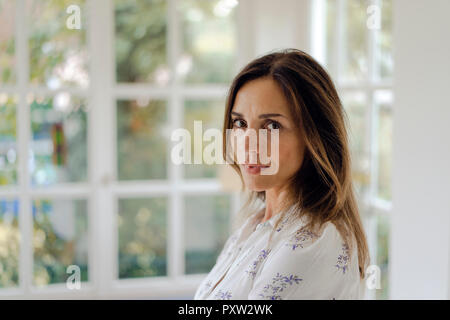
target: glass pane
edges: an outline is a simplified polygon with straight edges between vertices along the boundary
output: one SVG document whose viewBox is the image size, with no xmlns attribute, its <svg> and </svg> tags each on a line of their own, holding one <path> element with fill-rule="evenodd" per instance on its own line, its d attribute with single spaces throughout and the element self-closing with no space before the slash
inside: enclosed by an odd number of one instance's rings
<svg viewBox="0 0 450 320">
<path fill-rule="evenodd" d="M 177 66 L 177 73 L 181 76 L 185 76 L 188 83 L 227 83 L 231 80 L 235 72 L 235 68 L 237 47 L 236 26 L 236 12 L 235 7 L 239 2 L 235 0 L 181 0 L 179 9 L 182 16 L 183 48 L 183 54 L 180 59 Z"/>
<path fill-rule="evenodd" d="M 389 252 L 389 216 L 385 214 L 377 214 L 377 265 L 381 270 L 381 289 L 376 289 L 376 299 L 389 299 L 389 284 L 388 280 Z"/>
<path fill-rule="evenodd" d="M 1 23 L 0 34 L 0 83 L 10 83 L 14 82 L 16 78 L 15 69 L 16 65 L 15 60 L 15 44 L 14 40 L 15 30 L 15 0 L 0 0 L 0 19 Z"/>
<path fill-rule="evenodd" d="M 119 264 L 119 278 L 135 278 L 140 277 L 163 276 L 167 275 L 167 198 L 140 198 L 138 199 L 119 199 L 118 223 L 119 241 L 119 250 L 118 254 Z"/>
<path fill-rule="evenodd" d="M 165 179 L 167 176 L 167 150 L 168 140 L 166 135 L 167 121 L 167 110 L 165 101 L 151 101 L 146 99 L 134 101 L 117 101 L 117 128 L 118 172 L 118 180 L 125 180 Z"/>
<path fill-rule="evenodd" d="M 30 95 L 31 107 L 31 120 L 32 134 L 30 162 L 29 164 L 32 177 L 32 186 L 49 185 L 64 182 L 78 182 L 87 180 L 87 119 L 86 106 L 84 101 L 65 93 L 60 93 L 53 98 L 49 98 L 38 96 L 34 97 Z"/>
<path fill-rule="evenodd" d="M 0 185 L 6 185 L 17 184 L 17 165 L 18 163 L 16 137 L 17 132 L 16 113 L 16 106 L 17 100 L 15 96 L 0 93 Z"/>
<path fill-rule="evenodd" d="M 19 250 L 20 242 L 19 219 L 18 215 L 19 213 L 19 202 L 16 200 L 10 200 L 0 199 L 0 288 L 12 287 L 13 286 L 18 286 L 19 282 Z"/>
<path fill-rule="evenodd" d="M 64 283 L 74 272 L 67 273 L 69 265 L 77 265 L 80 269 L 80 281 L 88 281 L 88 250 L 89 244 L 87 202 L 86 200 L 71 200 L 61 199 L 53 200 L 41 199 L 33 201 L 32 205 L 34 232 L 33 242 L 34 258 L 34 276 L 33 281 L 35 285 L 39 286 L 56 283 Z"/>
<path fill-rule="evenodd" d="M 187 196 L 185 200 L 185 270 L 186 274 L 202 273 L 208 273 L 214 265 L 229 235 L 230 226 L 230 197 L 226 195 L 205 196 L 203 195 L 199 196 Z"/>
<path fill-rule="evenodd" d="M 167 65 L 167 4 L 167 0 L 147 0 L 131 1 L 115 0 L 115 41 L 116 63 L 116 76 L 117 82 L 155 82 L 165 84 L 167 81 L 167 74 L 168 70 Z"/>
<path fill-rule="evenodd" d="M 49 1 L 35 0 L 27 0 L 27 9 L 30 34 L 29 42 L 30 58 L 30 79 L 33 84 L 44 85 L 50 88 L 57 88 L 62 86 L 71 85 L 83 87 L 87 87 L 89 83 L 88 68 L 88 56 L 86 46 L 86 21 L 87 13 L 84 0 L 53 0 Z"/>
<path fill-rule="evenodd" d="M 362 198 L 363 195 L 369 187 L 370 171 L 369 152 L 370 150 L 366 138 L 366 116 L 367 102 L 365 94 L 361 92 L 345 92 L 342 95 L 342 100 L 348 119 L 348 130 L 353 168 L 352 169 L 353 177 L 357 194 Z"/>
<path fill-rule="evenodd" d="M 378 112 L 378 125 L 377 140 L 378 144 L 377 148 L 378 152 L 377 156 L 378 164 L 378 188 L 377 192 L 379 197 L 385 200 L 391 201 L 391 183 L 392 161 L 392 140 L 393 130 L 392 107 L 392 91 L 379 91 L 375 92 L 375 102 Z"/>
<path fill-rule="evenodd" d="M 367 77 L 368 70 L 367 49 L 367 15 L 366 11 L 370 3 L 368 0 L 353 0 L 349 1 L 346 1 L 345 14 L 345 25 L 344 29 L 346 41 L 344 43 L 344 53 L 343 70 L 342 79 L 349 81 L 356 81 L 364 79 Z"/>
<path fill-rule="evenodd" d="M 393 41 L 392 38 L 393 34 L 392 17 L 392 0 L 381 0 L 381 30 L 377 34 L 376 39 L 375 68 L 375 76 L 382 79 L 391 78 L 392 76 L 394 61 L 392 45 Z"/>
<path fill-rule="evenodd" d="M 202 160 L 202 164 L 194 164 L 194 148 L 198 148 L 202 150 L 202 155 L 205 147 L 213 143 L 214 143 L 214 138 L 209 141 L 201 141 L 203 142 L 197 146 L 194 137 L 194 121 L 202 121 L 202 133 L 211 128 L 214 128 L 222 131 L 224 110 L 224 101 L 185 101 L 185 119 L 184 128 L 190 131 L 191 137 L 191 160 L 192 164 L 184 165 L 185 175 L 186 178 L 212 178 L 216 177 L 218 173 L 219 165 L 215 164 L 209 165 L 205 163 L 205 159 Z M 218 151 L 222 154 L 222 148 Z M 220 137 L 222 139 L 222 133 Z"/>
</svg>

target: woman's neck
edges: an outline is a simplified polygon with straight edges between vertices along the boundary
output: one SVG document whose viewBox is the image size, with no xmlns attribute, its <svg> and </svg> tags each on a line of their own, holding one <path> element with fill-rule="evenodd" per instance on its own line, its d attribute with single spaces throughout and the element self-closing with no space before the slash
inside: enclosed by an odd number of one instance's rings
<svg viewBox="0 0 450 320">
<path fill-rule="evenodd" d="M 264 222 L 270 219 L 275 215 L 281 212 L 289 206 L 293 202 L 289 200 L 289 194 L 288 190 L 284 189 L 278 190 L 273 188 L 273 189 L 266 190 L 265 199 L 265 211 L 264 216 L 260 222 Z"/>
</svg>

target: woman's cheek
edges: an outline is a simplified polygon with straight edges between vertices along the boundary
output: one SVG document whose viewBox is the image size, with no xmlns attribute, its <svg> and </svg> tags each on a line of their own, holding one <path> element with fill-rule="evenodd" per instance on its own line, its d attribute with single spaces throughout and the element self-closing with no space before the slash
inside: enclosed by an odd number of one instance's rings
<svg viewBox="0 0 450 320">
<path fill-rule="evenodd" d="M 287 171 L 296 170 L 301 165 L 302 157 L 300 150 L 297 149 L 297 144 L 294 142 L 290 143 L 289 141 L 285 140 L 285 142 L 280 144 L 279 151 L 279 169 L 284 171 L 289 170 Z"/>
<path fill-rule="evenodd" d="M 285 169 L 289 164 L 291 160 L 291 152 L 289 152 L 288 146 L 284 144 L 280 144 L 280 146 L 278 152 L 278 156 L 279 170 Z"/>
</svg>

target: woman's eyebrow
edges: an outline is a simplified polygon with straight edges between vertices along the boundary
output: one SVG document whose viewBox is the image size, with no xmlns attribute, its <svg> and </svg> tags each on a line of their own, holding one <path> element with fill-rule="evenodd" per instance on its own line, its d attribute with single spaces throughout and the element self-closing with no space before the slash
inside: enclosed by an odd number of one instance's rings
<svg viewBox="0 0 450 320">
<path fill-rule="evenodd" d="M 284 115 L 277 113 L 269 113 L 265 114 L 261 114 L 257 117 L 263 119 L 273 117 L 277 117 L 282 116 L 280 117 L 285 117 Z M 243 115 L 239 113 L 232 111 L 231 114 L 234 115 L 241 117 L 243 117 Z"/>
</svg>

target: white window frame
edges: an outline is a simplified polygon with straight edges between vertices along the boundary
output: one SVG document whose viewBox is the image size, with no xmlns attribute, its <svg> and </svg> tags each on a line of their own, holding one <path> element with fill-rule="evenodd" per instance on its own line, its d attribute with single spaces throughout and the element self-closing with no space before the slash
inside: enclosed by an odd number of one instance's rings
<svg viewBox="0 0 450 320">
<path fill-rule="evenodd" d="M 341 79 L 344 52 L 345 34 L 344 30 L 345 12 L 346 3 L 353 0 L 335 0 L 337 8 L 335 30 L 338 40 L 333 50 L 336 53 L 334 57 L 334 64 L 337 70 L 329 70 L 335 80 L 335 84 L 340 97 L 343 93 L 350 92 L 364 92 L 368 106 L 366 121 L 366 145 L 370 146 L 370 180 L 369 191 L 365 198 L 361 201 L 362 209 L 366 214 L 366 218 L 363 222 L 367 235 L 371 262 L 372 265 L 377 265 L 377 219 L 378 215 L 391 215 L 392 209 L 392 202 L 381 199 L 377 197 L 378 184 L 378 140 L 377 136 L 378 110 L 374 97 L 377 90 L 389 90 L 393 95 L 393 82 L 390 80 L 376 80 L 374 73 L 375 60 L 377 52 L 375 46 L 378 34 L 366 28 L 367 33 L 368 71 L 366 81 L 350 82 L 346 82 Z M 326 21 L 326 0 L 314 0 L 312 3 L 312 10 L 311 43 L 312 53 L 322 64 L 326 65 L 326 54 L 327 50 L 326 41 L 327 34 Z M 375 290 L 370 290 L 366 288 L 366 299 L 376 299 L 376 294 Z M 372 0 L 372 4 L 376 5 L 380 5 L 380 0 Z M 392 104 L 388 106 L 392 108 Z"/>
<path fill-rule="evenodd" d="M 190 298 L 206 274 L 184 275 L 183 217 L 184 213 L 183 196 L 188 194 L 203 195 L 231 194 L 231 220 L 241 206 L 239 192 L 223 191 L 218 179 L 182 179 L 182 168 L 168 161 L 168 180 L 128 181 L 117 181 L 116 138 L 116 99 L 135 99 L 140 97 L 161 98 L 167 100 L 169 131 L 183 126 L 183 99 L 224 99 L 229 85 L 185 85 L 177 81 L 165 88 L 149 84 L 116 84 L 115 78 L 114 19 L 114 0 L 85 0 L 89 22 L 87 33 L 87 47 L 90 57 L 89 71 L 90 83 L 86 90 L 68 87 L 52 90 L 44 86 L 30 86 L 29 81 L 29 53 L 25 12 L 25 0 L 16 0 L 15 38 L 17 83 L 11 86 L 0 85 L 0 92 L 18 95 L 17 111 L 18 181 L 17 186 L 0 187 L 0 199 L 19 199 L 19 226 L 21 237 L 19 263 L 19 287 L 0 289 L 0 298 L 140 298 Z M 31 187 L 27 160 L 31 137 L 29 108 L 26 99 L 27 94 L 32 93 L 52 96 L 60 92 L 66 92 L 88 100 L 88 180 L 84 183 L 65 183 L 45 188 Z M 88 282 L 82 282 L 81 290 L 68 290 L 64 282 L 43 287 L 32 286 L 33 266 L 31 200 L 39 197 L 72 199 L 80 198 L 88 200 L 88 228 L 89 244 L 88 267 Z M 117 206 L 118 198 L 150 197 L 163 195 L 168 197 L 167 236 L 168 273 L 166 277 L 154 277 L 117 280 L 118 252 Z M 177 0 L 166 0 L 168 7 L 168 65 L 174 70 L 181 52 L 180 18 L 176 11 Z M 248 23 L 242 13 L 246 6 L 238 5 L 237 9 L 237 27 L 241 30 L 237 35 L 239 65 L 250 55 L 241 51 L 248 36 L 239 26 Z M 170 143 L 167 150 L 170 156 Z"/>
</svg>

